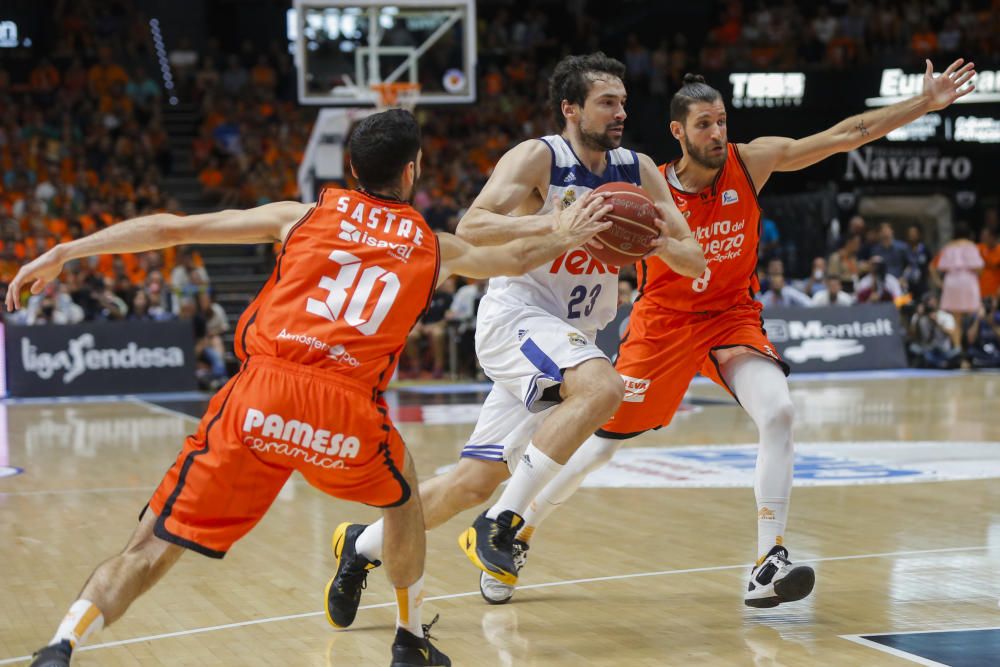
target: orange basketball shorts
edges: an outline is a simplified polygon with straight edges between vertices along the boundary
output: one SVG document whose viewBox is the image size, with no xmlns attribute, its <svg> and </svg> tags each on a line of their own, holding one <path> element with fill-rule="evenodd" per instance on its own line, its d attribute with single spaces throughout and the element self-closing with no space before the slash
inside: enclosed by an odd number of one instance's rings
<svg viewBox="0 0 1000 667">
<path fill-rule="evenodd" d="M 648 299 L 639 299 L 635 305 L 615 365 L 626 384 L 625 397 L 617 412 L 597 433 L 604 437 L 623 439 L 670 424 L 692 379 L 699 372 L 732 393 L 721 374 L 716 352 L 728 348 L 746 348 L 774 360 L 787 375 L 790 369 L 780 358 L 769 341 L 763 328 L 760 303 L 735 306 L 723 311 L 692 313 L 669 310 L 655 304 Z"/>
<path fill-rule="evenodd" d="M 154 531 L 158 537 L 212 557 L 222 558 L 231 545 L 250 531 L 263 516 L 293 471 L 298 470 L 311 485 L 332 496 L 384 508 L 407 502 L 411 492 L 401 473 L 405 457 L 404 442 L 388 418 L 384 402 L 373 400 L 372 388 L 348 378 L 274 358 L 253 357 L 212 399 L 196 433 L 186 439 L 182 450 L 150 500 L 149 508 L 158 516 Z"/>
</svg>

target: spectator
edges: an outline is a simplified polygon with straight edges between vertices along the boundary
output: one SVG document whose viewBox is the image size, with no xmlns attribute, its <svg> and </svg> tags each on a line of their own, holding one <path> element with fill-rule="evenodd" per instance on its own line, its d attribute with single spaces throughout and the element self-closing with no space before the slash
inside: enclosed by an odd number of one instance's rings
<svg viewBox="0 0 1000 667">
<path fill-rule="evenodd" d="M 870 248 L 870 257 L 881 257 L 889 274 L 897 278 L 903 278 L 910 256 L 910 252 L 906 244 L 895 239 L 892 224 L 883 221 L 878 228 L 878 242 Z"/>
<path fill-rule="evenodd" d="M 229 329 L 228 317 L 222 307 L 214 301 L 208 290 L 198 293 L 192 317 L 195 333 L 195 357 L 208 367 L 201 372 L 200 381 L 210 390 L 218 389 L 228 379 L 225 364 L 225 348 L 221 335 Z"/>
<path fill-rule="evenodd" d="M 57 282 L 53 282 L 46 285 L 42 293 L 29 298 L 24 319 L 26 325 L 54 324 L 59 325 L 74 324 L 83 320 L 84 314 L 82 308 L 74 303 L 68 292 Z"/>
<path fill-rule="evenodd" d="M 770 273 L 768 277 L 769 289 L 756 298 L 767 308 L 776 307 L 809 307 L 813 304 L 807 296 L 795 288 L 785 284 L 785 279 L 783 273 Z"/>
<path fill-rule="evenodd" d="M 208 287 L 209 279 L 204 267 L 200 265 L 200 257 L 187 248 L 178 248 L 177 255 L 177 264 L 171 272 L 170 285 L 174 297 L 173 304 L 176 315 L 181 316 L 182 300 L 186 297 L 193 297 Z"/>
<path fill-rule="evenodd" d="M 910 50 L 914 56 L 921 59 L 931 57 L 938 51 L 938 40 L 937 35 L 932 29 L 930 25 L 927 21 L 923 21 L 920 26 L 913 34 L 910 41 Z"/>
<path fill-rule="evenodd" d="M 160 87 L 154 79 L 150 77 L 144 67 L 140 65 L 135 68 L 133 77 L 125 87 L 125 91 L 136 109 L 141 110 L 147 118 L 152 115 L 154 109 L 159 103 L 161 92 Z"/>
<path fill-rule="evenodd" d="M 855 292 L 860 273 L 859 260 L 858 256 L 862 243 L 862 237 L 858 234 L 852 234 L 847 237 L 840 249 L 830 255 L 827 264 L 827 271 L 840 277 L 843 283 L 851 288 L 847 291 Z"/>
<path fill-rule="evenodd" d="M 967 357 L 972 368 L 1000 368 L 1000 314 L 997 310 L 995 298 L 986 297 L 967 330 Z"/>
<path fill-rule="evenodd" d="M 91 93 L 96 99 L 107 95 L 111 92 L 113 84 L 117 83 L 123 86 L 129 81 L 124 69 L 113 61 L 110 47 L 102 46 L 99 50 L 99 60 L 90 69 L 88 73 L 88 81 Z"/>
<path fill-rule="evenodd" d="M 981 305 L 980 286 L 977 274 L 984 268 L 984 260 L 975 244 L 970 239 L 969 227 L 962 222 L 955 227 L 954 238 L 941 249 L 935 261 L 935 270 L 945 275 L 941 283 L 941 308 L 957 316 L 970 315 L 976 312 Z"/>
<path fill-rule="evenodd" d="M 446 314 L 452 303 L 456 287 L 454 278 L 448 278 L 434 293 L 421 321 L 417 323 L 411 331 L 407 341 L 406 352 L 409 365 L 407 376 L 412 377 L 418 376 L 422 370 L 423 345 L 427 346 L 431 359 L 432 375 L 435 379 L 443 377 L 446 356 L 447 326 Z M 401 370 L 401 378 L 405 375 Z"/>
<path fill-rule="evenodd" d="M 814 294 L 811 301 L 813 306 L 849 306 L 853 304 L 855 300 L 850 295 L 843 291 L 841 278 L 835 274 L 827 274 L 825 281 L 825 289 L 819 291 Z"/>
<path fill-rule="evenodd" d="M 455 344 L 457 348 L 459 368 L 453 370 L 463 375 L 473 376 L 477 375 L 478 362 L 476 361 L 474 338 L 476 327 L 476 317 L 480 301 L 484 294 L 484 281 L 470 280 L 468 283 L 457 289 L 446 316 L 452 334 L 456 337 Z"/>
<path fill-rule="evenodd" d="M 238 56 L 234 55 L 230 55 L 228 61 L 228 66 L 221 76 L 221 83 L 224 94 L 234 97 L 238 95 L 249 83 L 249 75 L 246 69 L 242 67 Z"/>
<path fill-rule="evenodd" d="M 861 279 L 857 284 L 855 295 L 859 303 L 867 303 L 888 302 L 893 303 L 902 298 L 904 293 L 901 285 L 897 278 L 888 272 L 887 267 L 881 256 L 875 255 L 870 260 L 870 272 Z"/>
<path fill-rule="evenodd" d="M 956 368 L 961 364 L 960 332 L 955 319 L 951 314 L 939 308 L 936 296 L 929 292 L 917 307 L 916 311 L 911 319 L 909 330 L 909 350 L 914 360 L 919 366 L 942 369 Z"/>
<path fill-rule="evenodd" d="M 776 222 L 768 216 L 762 214 L 761 219 L 762 230 L 761 234 L 759 260 L 767 260 L 781 257 L 780 248 L 780 233 Z"/>
<path fill-rule="evenodd" d="M 178 45 L 175 49 L 171 50 L 168 56 L 168 62 L 174 73 L 174 78 L 180 85 L 182 90 L 186 90 L 187 85 L 193 76 L 194 69 L 197 64 L 199 57 L 197 52 L 192 45 L 190 39 L 186 36 L 181 36 L 179 40 Z"/>
<path fill-rule="evenodd" d="M 983 260 L 983 269 L 979 276 L 981 297 L 997 299 L 1000 289 L 1000 246 L 998 242 L 997 231 L 989 227 L 984 227 L 981 233 L 978 249 Z"/>
<path fill-rule="evenodd" d="M 922 228 L 918 225 L 914 224 L 907 228 L 907 244 L 909 255 L 907 262 L 907 268 L 904 274 L 909 289 L 914 298 L 920 300 L 928 288 L 930 263 L 932 258 L 930 251 L 922 240 Z"/>
<path fill-rule="evenodd" d="M 811 298 L 824 289 L 824 282 L 828 274 L 826 258 L 820 257 L 815 257 L 812 263 L 812 269 L 810 275 L 796 286 L 807 296 Z"/>
</svg>

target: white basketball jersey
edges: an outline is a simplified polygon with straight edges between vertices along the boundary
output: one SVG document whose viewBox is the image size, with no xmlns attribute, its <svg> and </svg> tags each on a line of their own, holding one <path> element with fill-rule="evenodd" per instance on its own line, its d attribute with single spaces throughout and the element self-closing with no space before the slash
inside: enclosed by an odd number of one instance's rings
<svg viewBox="0 0 1000 667">
<path fill-rule="evenodd" d="M 594 259 L 583 247 L 568 252 L 549 263 L 521 276 L 492 278 L 480 307 L 495 313 L 496 308 L 522 308 L 526 305 L 539 308 L 565 321 L 592 338 L 597 331 L 613 319 L 616 313 L 618 270 Z M 604 183 L 621 182 L 641 185 L 638 159 L 634 151 L 620 148 L 607 152 L 607 167 L 601 176 L 594 175 L 581 163 L 567 140 L 558 134 L 539 139 L 549 147 L 552 157 L 548 192 L 539 214 L 551 212 L 555 208 L 554 199 L 559 198 L 566 207 Z"/>
</svg>

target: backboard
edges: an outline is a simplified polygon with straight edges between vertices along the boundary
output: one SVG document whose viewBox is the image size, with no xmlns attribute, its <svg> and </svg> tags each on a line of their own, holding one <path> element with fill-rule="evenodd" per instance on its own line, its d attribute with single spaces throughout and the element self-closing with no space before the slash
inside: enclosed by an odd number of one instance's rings
<svg viewBox="0 0 1000 667">
<path fill-rule="evenodd" d="M 299 101 L 304 104 L 361 107 L 374 106 L 376 95 L 369 87 L 372 83 L 409 82 L 422 85 L 417 104 L 443 104 L 475 102 L 476 38 L 475 0 L 295 0 L 289 15 L 288 38 L 293 42 L 297 68 Z"/>
</svg>

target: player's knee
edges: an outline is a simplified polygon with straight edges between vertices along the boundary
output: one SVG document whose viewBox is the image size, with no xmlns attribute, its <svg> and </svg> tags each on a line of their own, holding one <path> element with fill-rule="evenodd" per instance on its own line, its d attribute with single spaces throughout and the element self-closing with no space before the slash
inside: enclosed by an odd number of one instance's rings
<svg viewBox="0 0 1000 667">
<path fill-rule="evenodd" d="M 624 397 L 625 391 L 624 384 L 619 375 L 611 369 L 607 372 L 595 375 L 593 387 L 586 393 L 594 413 L 599 413 L 609 418 L 617 409 Z"/>
<path fill-rule="evenodd" d="M 765 422 L 761 427 L 773 436 L 768 439 L 791 442 L 791 433 L 794 420 L 794 405 L 789 397 L 784 397 L 771 404 L 765 417 Z"/>
</svg>

